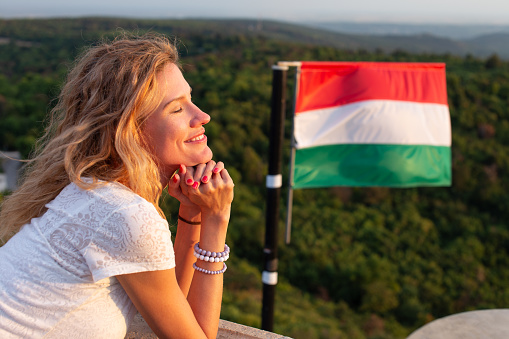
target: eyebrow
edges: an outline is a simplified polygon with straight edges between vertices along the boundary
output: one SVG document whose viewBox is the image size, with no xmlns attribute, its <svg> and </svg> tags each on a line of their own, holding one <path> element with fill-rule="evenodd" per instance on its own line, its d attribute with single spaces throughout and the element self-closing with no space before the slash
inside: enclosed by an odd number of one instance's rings
<svg viewBox="0 0 509 339">
<path fill-rule="evenodd" d="M 165 104 L 164 104 L 163 108 L 164 110 L 167 106 L 176 101 L 179 101 L 185 99 L 186 95 L 182 95 L 182 96 L 175 98 L 171 100 Z M 189 91 L 190 95 L 192 92 L 192 88 L 190 88 L 190 93 Z"/>
</svg>

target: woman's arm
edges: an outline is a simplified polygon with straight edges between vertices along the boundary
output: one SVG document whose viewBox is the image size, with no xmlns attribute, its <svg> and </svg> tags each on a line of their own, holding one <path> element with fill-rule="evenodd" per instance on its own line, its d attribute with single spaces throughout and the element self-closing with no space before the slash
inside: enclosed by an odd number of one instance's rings
<svg viewBox="0 0 509 339">
<path fill-rule="evenodd" d="M 170 180 L 168 184 L 168 192 L 180 201 L 179 214 L 182 218 L 193 223 L 201 221 L 201 208 L 189 200 L 189 197 L 183 193 L 180 181 L 184 178 L 186 179 L 192 179 L 192 182 L 186 182 L 184 188 L 191 188 L 195 183 L 195 178 L 199 185 L 208 183 L 214 174 L 220 173 L 224 168 L 224 163 L 211 161 L 206 164 L 201 164 L 192 169 L 192 173 L 187 174 L 187 168 L 181 164 L 178 172 Z M 194 256 L 194 244 L 198 242 L 200 238 L 201 225 L 191 225 L 179 219 L 174 247 L 176 266 L 176 276 L 180 287 L 186 297 L 195 271 L 192 266 L 196 259 Z"/>
<path fill-rule="evenodd" d="M 198 321 L 203 329 L 212 329 L 206 332 L 207 336 L 212 337 L 216 335 L 219 322 L 221 306 L 223 286 L 223 274 L 216 274 L 212 275 L 196 271 L 192 281 L 188 296 L 188 301 Z M 217 232 L 207 232 L 203 229 L 201 233 L 199 247 L 212 252 L 223 252 L 225 245 L 226 229 L 228 225 L 229 211 L 225 214 L 221 215 L 217 215 L 202 213 L 202 218 L 203 228 L 209 227 L 217 230 Z M 196 265 L 201 268 L 211 271 L 218 271 L 222 269 L 224 264 L 221 262 L 208 262 L 201 260 L 197 260 Z"/>
<path fill-rule="evenodd" d="M 151 271 L 116 276 L 120 283 L 139 312 L 156 335 L 160 338 L 216 338 L 219 322 L 223 289 L 223 274 L 207 274 L 196 271 L 193 276 L 187 300 L 176 279 L 176 268 L 171 270 Z M 215 236 L 200 236 L 200 247 L 212 251 L 221 252 L 224 248 L 225 232 L 218 231 Z M 202 221 L 205 226 L 227 229 L 228 219 L 224 215 L 204 215 Z M 212 271 L 220 270 L 223 266 L 222 262 L 214 263 L 199 261 L 198 266 Z"/>
<path fill-rule="evenodd" d="M 175 268 L 170 270 L 150 271 L 116 276 L 118 280 L 139 312 L 155 334 L 160 338 L 215 338 L 217 335 L 207 336 L 197 320 L 186 298 L 178 285 L 175 273 Z M 208 330 L 209 334 L 214 330 Z"/>
<path fill-rule="evenodd" d="M 193 264 L 196 260 L 193 248 L 195 243 L 199 241 L 200 237 L 200 231 L 201 225 L 193 225 L 179 220 L 176 234 L 174 247 L 175 255 L 175 261 L 176 265 L 175 272 L 178 283 L 184 295 L 187 296 L 194 273 Z M 179 210 L 179 216 L 190 222 L 201 222 L 201 213 L 200 209 L 181 204 Z"/>
<path fill-rule="evenodd" d="M 144 272 L 117 276 L 119 281 L 137 308 L 154 332 L 161 338 L 204 338 L 215 338 L 217 334 L 221 305 L 223 285 L 223 274 L 209 274 L 198 271 L 193 272 L 187 300 L 177 281 L 176 269 L 162 271 Z M 223 251 L 230 214 L 231 204 L 233 197 L 233 183 L 227 171 L 223 170 L 212 173 L 211 178 L 201 185 L 187 185 L 178 179 L 181 190 L 194 204 L 200 207 L 201 213 L 200 247 L 205 250 L 219 252 Z M 204 270 L 217 271 L 222 269 L 224 263 L 199 260 L 195 264 Z M 190 169 L 184 176 L 186 180 L 192 177 L 195 182 L 200 180 L 207 171 Z M 185 231 L 180 239 L 184 239 L 189 233 Z M 186 267 L 183 271 L 190 269 Z"/>
<path fill-rule="evenodd" d="M 194 169 L 190 169 L 183 177 L 186 183 L 195 182 L 189 185 L 181 183 L 182 190 L 189 200 L 201 208 L 202 223 L 200 233 L 200 248 L 212 252 L 222 252 L 225 248 L 225 242 L 233 198 L 233 181 L 221 162 L 217 164 L 210 162 L 206 166 L 200 165 Z M 221 305 L 223 285 L 223 274 L 208 274 L 197 270 L 194 274 L 187 299 L 199 324 L 204 330 L 208 337 L 213 337 L 217 334 Z M 209 262 L 197 259 L 196 266 L 209 271 L 220 271 L 224 264 L 220 262 Z"/>
</svg>

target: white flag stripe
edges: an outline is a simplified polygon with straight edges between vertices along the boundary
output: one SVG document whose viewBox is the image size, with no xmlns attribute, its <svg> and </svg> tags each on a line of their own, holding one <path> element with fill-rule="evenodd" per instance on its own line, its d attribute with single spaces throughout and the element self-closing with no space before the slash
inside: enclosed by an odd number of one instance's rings
<svg viewBox="0 0 509 339">
<path fill-rule="evenodd" d="M 450 118 L 448 106 L 440 104 L 436 104 L 386 100 L 369 100 L 341 106 L 299 113 L 295 118 L 295 136 L 298 149 L 324 145 L 339 144 L 387 144 L 418 145 L 451 146 L 451 131 Z"/>
</svg>

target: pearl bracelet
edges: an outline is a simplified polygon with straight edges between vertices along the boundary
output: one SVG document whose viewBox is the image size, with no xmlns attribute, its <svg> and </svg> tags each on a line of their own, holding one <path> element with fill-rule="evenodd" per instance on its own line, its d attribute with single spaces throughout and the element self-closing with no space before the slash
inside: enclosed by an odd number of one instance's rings
<svg viewBox="0 0 509 339">
<path fill-rule="evenodd" d="M 194 255 L 197 259 L 202 260 L 208 262 L 224 262 L 228 260 L 229 256 L 229 254 L 226 254 L 226 256 L 217 257 L 202 255 L 195 251 L 194 254 Z"/>
<path fill-rule="evenodd" d="M 195 244 L 194 249 L 194 256 L 199 259 L 204 261 L 211 262 L 225 262 L 229 257 L 230 250 L 229 246 L 225 244 L 223 252 L 213 252 L 204 250 L 199 247 L 199 242 Z"/>
<path fill-rule="evenodd" d="M 223 267 L 222 269 L 217 271 L 213 271 L 205 269 L 202 268 L 197 266 L 196 263 L 193 263 L 193 268 L 198 271 L 203 273 L 212 275 L 221 274 L 225 272 L 227 268 L 226 264 L 224 263 L 223 262 Z"/>
</svg>

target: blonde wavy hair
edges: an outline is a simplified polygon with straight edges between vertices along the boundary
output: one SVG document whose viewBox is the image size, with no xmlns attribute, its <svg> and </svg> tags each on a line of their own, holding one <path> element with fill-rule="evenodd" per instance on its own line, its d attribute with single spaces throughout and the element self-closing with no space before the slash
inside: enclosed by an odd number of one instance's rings
<svg viewBox="0 0 509 339">
<path fill-rule="evenodd" d="M 160 214 L 164 216 L 158 204 L 162 189 L 157 165 L 143 139 L 141 131 L 143 123 L 160 103 L 157 93 L 156 74 L 169 63 L 178 64 L 178 53 L 174 44 L 164 36 L 153 34 L 141 36 L 134 36 L 123 33 L 111 42 L 104 42 L 85 51 L 77 60 L 75 65 L 68 75 L 51 115 L 45 134 L 38 143 L 32 160 L 28 162 L 21 187 L 3 201 L 0 217 L 0 243 L 5 242 L 30 220 L 45 213 L 45 205 L 52 200 L 71 182 L 84 189 L 90 189 L 101 184 L 99 180 L 120 182 L 154 205 Z M 83 177 L 92 178 L 92 182 L 84 182 Z"/>
</svg>

